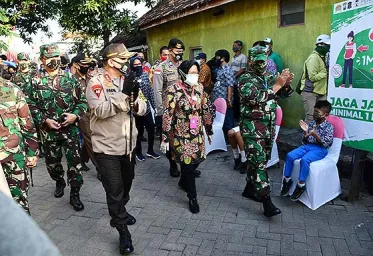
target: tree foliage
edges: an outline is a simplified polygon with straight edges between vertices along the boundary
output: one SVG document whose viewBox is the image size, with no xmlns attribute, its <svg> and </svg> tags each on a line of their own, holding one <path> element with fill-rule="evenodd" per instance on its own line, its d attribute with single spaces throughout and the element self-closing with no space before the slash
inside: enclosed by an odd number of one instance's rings
<svg viewBox="0 0 373 256">
<path fill-rule="evenodd" d="M 56 0 L 2 0 L 0 3 L 0 9 L 3 9 L 5 16 L 9 19 L 6 21 L 1 21 L 2 25 L 8 25 L 16 28 L 20 35 L 22 39 L 26 42 L 32 42 L 32 35 L 38 33 L 36 32 L 40 30 L 49 35 L 50 31 L 48 26 L 46 23 L 47 19 L 55 17 L 56 11 Z"/>
<path fill-rule="evenodd" d="M 119 10 L 118 5 L 130 1 L 136 3 L 145 2 L 147 6 L 152 6 L 155 1 L 153 0 L 59 0 L 58 8 L 59 12 L 59 22 L 61 26 L 65 31 L 78 32 L 89 36 L 102 38 L 106 46 L 112 33 L 126 32 L 130 31 L 137 17 L 136 12 L 131 10 Z"/>
</svg>

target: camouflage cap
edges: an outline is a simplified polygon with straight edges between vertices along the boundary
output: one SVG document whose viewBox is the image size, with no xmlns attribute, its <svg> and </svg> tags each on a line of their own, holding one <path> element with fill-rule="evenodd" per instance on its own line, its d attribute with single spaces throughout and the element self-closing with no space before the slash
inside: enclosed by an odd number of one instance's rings
<svg viewBox="0 0 373 256">
<path fill-rule="evenodd" d="M 27 54 L 29 53 L 21 52 L 17 54 L 17 60 L 19 61 L 24 60 L 29 61 L 30 59 L 29 55 Z"/>
<path fill-rule="evenodd" d="M 268 51 L 266 47 L 260 46 L 256 46 L 252 48 L 248 51 L 249 58 L 251 62 L 262 61 L 266 61 L 268 59 L 267 52 Z"/>
<path fill-rule="evenodd" d="M 125 44 L 118 43 L 114 43 L 116 44 L 111 44 L 109 45 L 104 49 L 102 54 L 103 60 L 111 59 L 112 58 L 116 58 L 129 59 L 138 53 L 134 52 L 129 52 L 125 46 L 123 45 Z"/>
<path fill-rule="evenodd" d="M 60 51 L 58 45 L 54 44 L 47 44 L 40 46 L 40 56 L 43 56 L 47 58 L 57 57 L 60 56 Z"/>
</svg>

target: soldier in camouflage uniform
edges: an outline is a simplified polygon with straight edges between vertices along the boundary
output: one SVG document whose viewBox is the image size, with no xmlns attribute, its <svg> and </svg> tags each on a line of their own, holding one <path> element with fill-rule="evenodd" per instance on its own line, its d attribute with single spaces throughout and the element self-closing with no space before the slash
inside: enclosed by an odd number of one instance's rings
<svg viewBox="0 0 373 256">
<path fill-rule="evenodd" d="M 168 58 L 157 66 L 154 71 L 153 84 L 155 94 L 156 110 L 156 119 L 162 118 L 164 106 L 163 105 L 164 92 L 168 86 L 173 86 L 177 84 L 179 78 L 178 75 L 178 67 L 181 63 L 185 48 L 185 47 L 182 41 L 176 38 L 170 40 L 168 47 L 169 51 Z M 166 155 L 170 163 L 170 169 L 169 169 L 171 177 L 179 177 L 180 175 L 176 162 L 171 157 L 170 151 L 168 151 Z"/>
<path fill-rule="evenodd" d="M 90 114 L 88 110 L 82 117 L 79 121 L 79 127 L 80 131 L 83 136 L 83 143 L 81 153 L 82 166 L 81 170 L 86 171 L 90 170 L 86 165 L 90 159 L 97 169 L 97 163 L 94 158 L 92 147 L 91 137 L 90 122 Z M 91 60 L 86 54 L 80 53 L 72 59 L 71 68 L 71 73 L 73 74 L 77 81 L 79 81 L 81 90 L 85 93 L 89 78 L 88 73 L 90 68 Z"/>
<path fill-rule="evenodd" d="M 264 212 L 265 216 L 270 217 L 282 213 L 279 209 L 275 207 L 271 201 L 270 194 L 270 187 L 268 175 L 265 168 L 270 157 L 275 130 L 275 111 L 277 106 L 276 93 L 286 84 L 290 83 L 293 75 L 286 70 L 280 75 L 276 77 L 265 72 L 267 64 L 266 47 L 257 46 L 249 50 L 249 71 L 239 78 L 239 89 L 241 105 L 241 109 L 240 128 L 248 161 L 247 180 L 247 184 L 242 195 L 255 201 L 263 202 Z"/>
<path fill-rule="evenodd" d="M 32 93 L 30 97 L 30 106 L 36 126 L 40 127 L 44 150 L 47 169 L 52 179 L 56 181 L 56 189 L 54 195 L 57 199 L 63 196 L 66 184 L 64 178 L 64 171 L 61 164 L 62 150 L 64 150 L 66 156 L 68 168 L 67 174 L 68 182 L 71 186 L 70 203 L 76 211 L 84 210 L 84 206 L 80 200 L 79 191 L 83 183 L 83 179 L 80 168 L 81 168 L 79 130 L 76 124 L 87 110 L 87 103 L 86 98 L 80 87 L 79 83 L 70 74 L 59 69 L 60 61 L 60 53 L 57 45 L 52 45 L 49 44 L 40 46 L 40 58 L 46 70 L 38 76 L 32 79 Z"/>
<path fill-rule="evenodd" d="M 28 99 L 31 92 L 30 89 L 31 89 L 30 85 L 31 85 L 30 81 L 31 77 L 30 60 L 28 54 L 26 53 L 20 52 L 22 53 L 17 54 L 18 66 L 18 70 L 14 76 L 12 78 L 11 82 L 15 84 L 20 87 L 24 94 L 26 98 L 27 103 L 29 103 L 29 99 Z"/>
<path fill-rule="evenodd" d="M 27 167 L 31 168 L 35 166 L 37 162 L 38 150 L 37 136 L 29 109 L 24 95 L 18 87 L 0 77 L 0 117 L 2 122 L 0 122 L 0 135 L 1 139 L 0 146 L 0 162 L 9 186 L 12 196 L 17 203 L 24 208 L 25 211 L 29 213 L 29 206 L 27 196 L 29 185 L 29 181 Z"/>
</svg>

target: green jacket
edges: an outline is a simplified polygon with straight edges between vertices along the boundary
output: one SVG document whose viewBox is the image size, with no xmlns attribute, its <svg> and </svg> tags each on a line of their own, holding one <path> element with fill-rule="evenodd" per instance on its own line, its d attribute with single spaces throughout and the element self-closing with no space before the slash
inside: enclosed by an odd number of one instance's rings
<svg viewBox="0 0 373 256">
<path fill-rule="evenodd" d="M 306 72 L 305 68 L 307 68 L 308 76 L 310 81 L 314 83 L 314 90 L 313 92 L 320 95 L 325 95 L 327 92 L 327 71 L 323 57 L 318 53 L 314 50 L 313 52 L 308 58 L 305 62 L 303 73 L 301 81 L 301 88 L 299 89 L 303 90 L 305 86 L 306 76 Z"/>
</svg>

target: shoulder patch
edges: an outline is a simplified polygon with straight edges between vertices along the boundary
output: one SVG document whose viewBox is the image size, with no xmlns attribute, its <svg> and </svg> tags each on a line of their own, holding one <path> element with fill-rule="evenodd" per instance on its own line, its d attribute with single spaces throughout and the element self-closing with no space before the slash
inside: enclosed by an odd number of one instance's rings
<svg viewBox="0 0 373 256">
<path fill-rule="evenodd" d="M 103 88 L 102 86 L 98 84 L 95 84 L 91 86 L 91 90 L 95 93 L 98 98 L 100 98 L 100 96 L 102 92 Z"/>
</svg>

